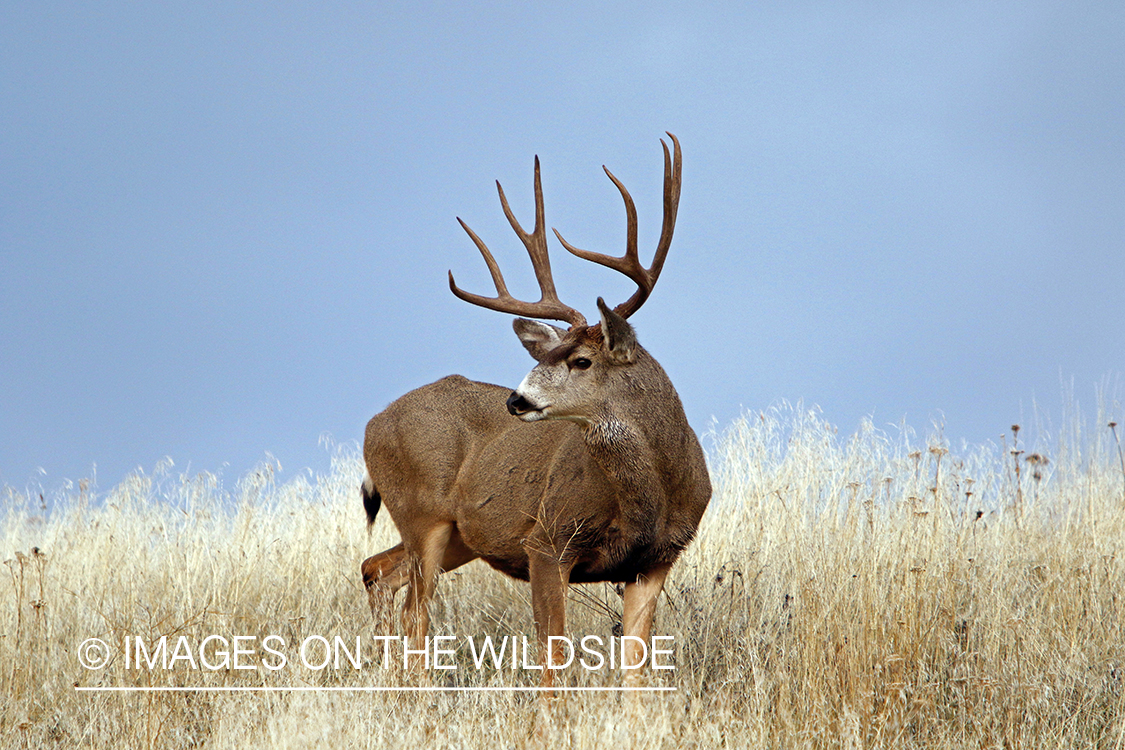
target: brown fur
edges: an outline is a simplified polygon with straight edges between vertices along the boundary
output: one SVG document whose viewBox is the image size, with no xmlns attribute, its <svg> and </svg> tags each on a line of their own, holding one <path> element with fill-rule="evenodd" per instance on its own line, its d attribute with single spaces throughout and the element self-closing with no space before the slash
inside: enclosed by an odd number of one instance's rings
<svg viewBox="0 0 1125 750">
<path fill-rule="evenodd" d="M 371 522 L 380 497 L 402 536 L 402 544 L 369 558 L 361 568 L 374 613 L 388 608 L 396 590 L 407 585 L 409 593 L 401 615 L 406 636 L 420 642 L 428 630 L 428 604 L 437 574 L 479 558 L 506 574 L 531 583 L 533 614 L 541 647 L 565 629 L 565 596 L 568 583 L 607 581 L 625 583 L 624 634 L 648 638 L 656 602 L 668 571 L 693 536 L 712 493 L 703 452 L 685 417 L 680 399 L 661 367 L 638 343 L 628 322 L 598 299 L 601 321 L 591 327 L 576 321 L 568 331 L 527 320 L 516 321 L 517 334 L 539 362 L 521 385 L 520 407 L 505 406 L 509 389 L 451 376 L 409 392 L 370 420 L 365 433 L 364 454 L 368 475 L 362 492 Z M 500 298 L 488 300 L 493 309 L 510 309 L 499 281 Z M 534 238 L 541 234 L 542 205 L 537 173 L 537 226 Z M 537 312 L 535 307 L 512 300 L 512 310 Z M 677 143 L 674 195 L 678 195 L 679 152 Z M 666 196 L 671 194 L 668 156 L 666 148 Z M 551 684 L 552 672 L 544 669 L 544 683 Z M 492 257 L 474 235 L 487 261 Z"/>
</svg>

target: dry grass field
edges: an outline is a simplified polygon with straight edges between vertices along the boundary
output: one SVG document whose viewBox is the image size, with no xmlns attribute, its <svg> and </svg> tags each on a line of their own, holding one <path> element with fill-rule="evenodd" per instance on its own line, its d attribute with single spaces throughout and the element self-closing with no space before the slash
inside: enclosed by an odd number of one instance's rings
<svg viewBox="0 0 1125 750">
<path fill-rule="evenodd" d="M 0 553 L 6 564 L 0 611 L 0 742 L 4 747 L 221 748 L 268 747 L 642 747 L 646 748 L 841 747 L 1117 748 L 1125 745 L 1125 472 L 1108 418 L 1028 446 L 1025 431 L 968 451 L 950 450 L 941 439 L 864 427 L 845 437 L 809 410 L 786 406 L 744 417 L 709 441 L 715 495 L 692 547 L 674 570 L 657 616 L 657 633 L 673 636 L 675 669 L 652 673 L 648 684 L 675 691 L 646 693 L 569 692 L 547 705 L 536 693 L 430 690 L 423 692 L 277 691 L 112 692 L 79 690 L 92 687 L 533 687 L 539 679 L 530 669 L 474 668 L 463 639 L 534 635 L 527 587 L 476 563 L 441 577 L 433 632 L 456 636 L 452 670 L 384 670 L 371 636 L 377 635 L 358 575 L 360 561 L 396 540 L 389 517 L 382 514 L 369 538 L 357 489 L 362 468 L 355 448 L 338 450 L 329 474 L 277 483 L 268 465 L 229 486 L 212 475 L 180 475 L 169 462 L 107 491 L 79 485 L 44 508 L 37 494 L 6 490 L 0 519 Z M 612 586 L 572 586 L 568 630 L 609 639 L 622 605 Z M 207 636 L 244 637 L 243 670 L 192 663 Z M 351 660 L 319 669 L 319 638 L 364 646 L 358 669 Z M 570 668 L 561 679 L 574 687 L 618 686 L 621 672 Z M 86 670 L 79 659 L 98 656 L 81 645 L 91 637 L 109 644 L 109 665 Z M 125 638 L 151 646 L 153 665 L 126 663 Z M 163 635 L 173 662 L 165 670 L 154 647 Z M 301 664 L 298 646 L 312 638 L 311 665 Z M 259 645 L 271 634 L 278 657 Z M 214 639 L 210 663 L 222 662 Z"/>
</svg>

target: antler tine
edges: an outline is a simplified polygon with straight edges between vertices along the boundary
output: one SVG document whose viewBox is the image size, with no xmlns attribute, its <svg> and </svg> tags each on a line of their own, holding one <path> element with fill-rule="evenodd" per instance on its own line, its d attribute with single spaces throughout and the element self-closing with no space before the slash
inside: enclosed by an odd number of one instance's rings
<svg viewBox="0 0 1125 750">
<path fill-rule="evenodd" d="M 567 242 L 556 229 L 553 230 L 560 243 L 570 252 L 580 258 L 608 267 L 627 276 L 641 287 L 648 285 L 648 277 L 645 270 L 639 261 L 637 233 L 637 215 L 634 202 L 626 187 L 603 165 L 604 171 L 621 193 L 626 208 L 627 224 L 626 252 L 623 256 L 617 257 L 585 250 L 576 247 Z"/>
<path fill-rule="evenodd" d="M 640 263 L 637 245 L 637 217 L 634 202 L 624 185 L 604 166 L 606 173 L 621 193 L 626 208 L 627 224 L 626 250 L 623 256 L 619 257 L 583 250 L 569 244 L 556 229 L 555 234 L 566 249 L 574 255 L 610 268 L 625 275 L 637 284 L 638 289 L 627 301 L 615 307 L 614 311 L 626 319 L 636 312 L 646 301 L 660 275 L 673 235 L 680 194 L 682 158 L 679 140 L 669 132 L 674 148 L 674 158 L 669 152 L 667 144 L 661 139 L 664 155 L 664 200 L 662 233 L 651 266 L 646 270 Z"/>
<path fill-rule="evenodd" d="M 563 321 L 569 323 L 571 327 L 586 325 L 586 320 L 580 312 L 562 303 L 558 298 L 550 268 L 546 234 L 545 215 L 538 158 L 536 155 L 534 179 L 536 224 L 531 234 L 524 231 L 511 210 L 501 185 L 497 180 L 497 187 L 502 207 L 506 217 L 528 252 L 541 292 L 541 299 L 537 302 L 528 302 L 515 299 L 508 291 L 497 263 L 485 244 L 459 217 L 458 220 L 478 248 L 488 267 L 497 291 L 497 297 L 491 298 L 463 291 L 455 284 L 451 270 L 449 274 L 450 288 L 454 295 L 469 303 L 497 311 L 530 317 Z"/>
<path fill-rule="evenodd" d="M 525 246 L 532 261 L 534 271 L 544 299 L 554 302 L 559 302 L 551 273 L 546 234 L 544 205 L 541 182 L 539 160 L 536 155 L 534 162 L 535 225 L 531 234 L 525 232 L 513 214 L 500 183 L 497 180 L 497 187 L 503 210 L 511 226 Z"/>
</svg>

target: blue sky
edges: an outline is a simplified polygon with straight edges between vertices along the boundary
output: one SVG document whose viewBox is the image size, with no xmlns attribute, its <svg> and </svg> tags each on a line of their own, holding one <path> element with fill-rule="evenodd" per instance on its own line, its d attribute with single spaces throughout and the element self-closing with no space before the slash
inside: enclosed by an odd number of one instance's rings
<svg viewBox="0 0 1125 750">
<path fill-rule="evenodd" d="M 454 217 L 463 217 L 495 251 L 516 296 L 534 297 L 531 267 L 501 213 L 493 182 L 500 179 L 520 220 L 532 223 L 532 156 L 541 158 L 548 223 L 580 247 L 619 254 L 624 246 L 624 211 L 602 163 L 624 181 L 638 204 L 642 253 L 650 255 L 659 235 L 662 133 L 676 132 L 684 151 L 683 197 L 670 257 L 652 299 L 633 318 L 641 341 L 668 369 L 697 431 L 785 399 L 814 404 L 846 435 L 867 415 L 880 427 L 905 421 L 923 434 L 938 419 L 953 443 L 993 440 L 1039 408 L 1049 425 L 1061 422 L 1064 385 L 1091 416 L 1099 383 L 1118 418 L 1125 358 L 1125 7 L 1118 3 L 994 3 L 560 4 L 548 10 L 530 4 L 232 3 L 36 3 L 0 5 L 0 484 L 52 487 L 96 473 L 101 490 L 169 455 L 181 471 L 218 471 L 234 479 L 272 453 L 287 474 L 329 463 L 320 437 L 358 442 L 367 419 L 401 393 L 451 372 L 513 386 L 533 364 L 511 332 L 510 317 L 467 305 L 448 293 L 447 269 L 466 290 L 491 293 L 487 271 Z M 629 282 L 553 248 L 561 297 L 593 318 L 598 294 L 616 303 L 630 293 Z"/>
</svg>

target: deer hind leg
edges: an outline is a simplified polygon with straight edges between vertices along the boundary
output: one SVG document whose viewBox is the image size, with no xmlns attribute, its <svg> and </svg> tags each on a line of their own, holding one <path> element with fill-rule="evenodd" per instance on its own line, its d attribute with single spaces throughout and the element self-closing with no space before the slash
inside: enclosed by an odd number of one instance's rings
<svg viewBox="0 0 1125 750">
<path fill-rule="evenodd" d="M 361 567 L 362 576 L 372 614 L 382 633 L 386 634 L 393 631 L 392 618 L 393 600 L 396 592 L 408 583 L 408 557 L 404 545 L 401 543 L 365 560 Z"/>
<path fill-rule="evenodd" d="M 624 594 L 623 617 L 622 623 L 624 636 L 633 636 L 622 643 L 622 665 L 638 665 L 652 655 L 645 652 L 651 646 L 650 639 L 651 629 L 658 599 L 671 566 L 664 565 L 638 577 L 636 581 L 626 584 Z M 627 672 L 625 679 L 627 685 L 639 685 L 644 682 L 642 670 L 638 668 Z"/>
<path fill-rule="evenodd" d="M 373 617 L 384 634 L 393 633 L 393 601 L 397 592 L 410 583 L 411 556 L 406 552 L 404 543 L 400 543 L 394 547 L 368 558 L 361 566 L 362 575 Z M 464 543 L 455 527 L 449 535 L 441 560 L 440 571 L 450 571 L 478 557 Z"/>
<path fill-rule="evenodd" d="M 404 635 L 410 639 L 410 648 L 423 648 L 430 621 L 428 606 L 434 590 L 438 573 L 444 570 L 451 570 L 477 557 L 464 545 L 453 521 L 441 521 L 418 536 L 410 546 L 408 559 L 404 565 L 408 583 L 408 594 L 403 607 L 402 622 Z"/>
</svg>

